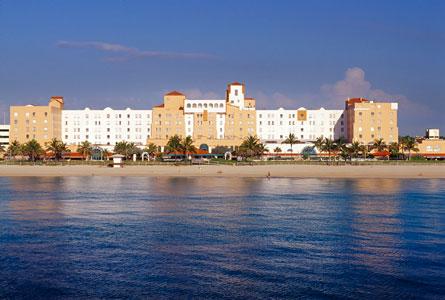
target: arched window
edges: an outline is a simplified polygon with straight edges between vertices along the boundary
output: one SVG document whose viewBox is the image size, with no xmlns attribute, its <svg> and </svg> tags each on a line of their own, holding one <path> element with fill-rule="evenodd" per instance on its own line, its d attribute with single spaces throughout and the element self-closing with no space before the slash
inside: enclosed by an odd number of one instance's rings
<svg viewBox="0 0 445 300">
<path fill-rule="evenodd" d="M 207 103 L 204 103 L 204 108 L 207 108 Z"/>
<path fill-rule="evenodd" d="M 202 104 L 200 102 L 198 105 L 198 108 L 202 108 Z"/>
<path fill-rule="evenodd" d="M 198 107 L 197 106 L 195 102 L 192 106 L 194 108 Z"/>
<path fill-rule="evenodd" d="M 209 106 L 209 108 L 213 108 L 213 103 L 210 103 Z"/>
<path fill-rule="evenodd" d="M 191 104 L 189 102 L 187 105 L 187 108 L 191 108 Z"/>
<path fill-rule="evenodd" d="M 223 108 L 223 104 L 221 102 L 219 106 L 221 107 L 219 108 Z"/>
</svg>

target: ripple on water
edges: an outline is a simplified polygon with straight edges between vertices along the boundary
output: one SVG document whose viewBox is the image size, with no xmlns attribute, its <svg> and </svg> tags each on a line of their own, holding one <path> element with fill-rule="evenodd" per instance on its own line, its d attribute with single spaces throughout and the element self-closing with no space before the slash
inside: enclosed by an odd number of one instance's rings
<svg viewBox="0 0 445 300">
<path fill-rule="evenodd" d="M 63 177 L 57 178 L 0 178 L 0 298 L 45 298 L 49 297 L 124 298 L 129 296 L 159 298 L 197 297 L 202 298 L 379 298 L 445 298 L 445 180 L 346 179 L 291 179 L 187 178 Z"/>
</svg>

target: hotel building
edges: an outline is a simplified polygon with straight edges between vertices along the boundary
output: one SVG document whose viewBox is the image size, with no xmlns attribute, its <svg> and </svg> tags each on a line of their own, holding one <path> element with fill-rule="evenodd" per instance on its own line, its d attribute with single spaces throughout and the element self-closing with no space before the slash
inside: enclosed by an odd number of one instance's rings
<svg viewBox="0 0 445 300">
<path fill-rule="evenodd" d="M 147 143 L 154 143 L 160 146 L 164 146 L 172 135 L 178 135 L 181 137 L 191 136 L 197 145 L 205 144 L 209 147 L 222 146 L 239 146 L 247 136 L 256 134 L 256 122 L 255 99 L 245 97 L 245 88 L 244 84 L 235 82 L 228 85 L 226 92 L 226 99 L 216 100 L 197 100 L 187 99 L 185 95 L 176 91 L 170 92 L 164 96 L 164 103 L 153 108 L 153 113 L 152 134 Z"/>
<path fill-rule="evenodd" d="M 124 141 L 133 142 L 137 145 L 144 146 L 151 132 L 152 110 L 133 110 L 129 108 L 122 110 L 114 110 L 108 107 L 102 110 L 92 110 L 88 108 L 81 110 L 62 110 L 62 140 L 69 145 L 77 145 L 86 140 L 95 145 L 108 146 L 114 146 L 117 142 Z"/>
<path fill-rule="evenodd" d="M 361 98 L 353 98 L 347 100 L 345 103 L 346 122 L 348 127 L 347 131 L 347 141 L 350 142 L 357 141 L 363 144 L 367 144 L 371 143 L 376 139 L 382 138 L 386 144 L 394 142 L 398 142 L 398 127 L 397 123 L 398 103 L 377 102 Z"/>
<path fill-rule="evenodd" d="M 10 113 L 11 126 L 10 141 L 16 140 L 22 143 L 34 138 L 42 144 L 56 137 L 69 145 L 75 146 L 86 140 L 95 145 L 111 148 L 119 141 L 133 142 L 142 147 L 150 142 L 163 147 L 173 135 L 182 137 L 191 136 L 196 146 L 210 149 L 217 146 L 235 147 L 240 145 L 246 137 L 255 135 L 263 142 L 269 144 L 281 144 L 291 133 L 301 142 L 309 142 L 321 137 L 336 139 L 343 137 L 350 142 L 357 141 L 365 144 L 373 142 L 376 138 L 382 138 L 388 143 L 398 140 L 397 115 L 397 103 L 375 102 L 360 98 L 347 99 L 345 109 L 331 110 L 322 108 L 315 110 L 303 108 L 294 109 L 256 110 L 256 99 L 246 97 L 245 84 L 234 82 L 227 86 L 225 99 L 208 100 L 204 99 L 189 99 L 182 93 L 175 91 L 165 94 L 162 103 L 149 110 L 133 110 L 129 108 L 122 110 L 107 108 L 100 110 L 85 109 L 81 110 L 63 110 L 63 97 L 52 97 L 48 106 L 11 106 Z"/>
<path fill-rule="evenodd" d="M 34 138 L 42 144 L 49 142 L 52 138 L 62 139 L 61 130 L 61 120 L 64 103 L 63 97 L 59 96 L 52 96 L 47 106 L 37 106 L 33 105 L 19 106 L 10 106 L 10 141 L 16 140 L 21 143 L 25 143 Z"/>
<path fill-rule="evenodd" d="M 337 139 L 341 137 L 346 138 L 346 119 L 343 110 L 327 110 L 323 108 L 316 110 L 308 110 L 304 108 L 300 108 L 296 110 L 287 110 L 280 108 L 277 110 L 257 110 L 257 135 L 263 142 L 270 143 L 280 143 L 290 135 L 288 134 L 294 134 L 296 139 L 303 141 L 313 141 L 320 137 L 324 137 L 332 139 Z"/>
</svg>

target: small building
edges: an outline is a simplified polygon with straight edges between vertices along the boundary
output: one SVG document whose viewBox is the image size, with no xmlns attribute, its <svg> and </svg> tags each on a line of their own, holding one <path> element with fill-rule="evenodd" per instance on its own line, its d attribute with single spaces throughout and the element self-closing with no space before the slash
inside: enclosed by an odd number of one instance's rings
<svg viewBox="0 0 445 300">
<path fill-rule="evenodd" d="M 114 155 L 112 155 L 113 163 L 113 168 L 122 168 L 123 166 L 123 158 L 125 157 L 124 155 L 116 154 Z"/>
<path fill-rule="evenodd" d="M 0 125 L 0 146 L 2 146 L 6 149 L 7 148 L 9 144 L 10 126 L 11 125 Z"/>
<path fill-rule="evenodd" d="M 418 154 L 423 157 L 429 159 L 445 159 L 445 139 L 440 139 L 440 133 L 439 129 L 426 129 L 426 138 L 419 141 L 417 149 L 419 149 Z"/>
<path fill-rule="evenodd" d="M 426 129 L 426 139 L 439 139 L 440 137 L 440 130 L 438 129 Z"/>
</svg>

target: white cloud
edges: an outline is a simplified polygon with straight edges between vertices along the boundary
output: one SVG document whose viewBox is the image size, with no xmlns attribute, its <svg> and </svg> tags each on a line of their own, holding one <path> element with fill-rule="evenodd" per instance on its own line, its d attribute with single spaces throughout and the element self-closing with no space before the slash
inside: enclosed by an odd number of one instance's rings
<svg viewBox="0 0 445 300">
<path fill-rule="evenodd" d="M 104 52 L 110 52 L 119 54 L 119 56 L 113 56 L 104 58 L 106 61 L 117 62 L 127 61 L 131 59 L 153 58 L 176 59 L 213 59 L 217 57 L 209 54 L 201 53 L 168 52 L 164 51 L 153 51 L 141 50 L 137 48 L 134 48 L 119 44 L 114 44 L 96 41 L 79 42 L 73 41 L 59 41 L 56 43 L 56 47 L 63 48 L 92 49 Z"/>
<path fill-rule="evenodd" d="M 348 98 L 352 98 L 363 97 L 371 100 L 393 102 L 398 102 L 401 110 L 407 114 L 421 114 L 425 115 L 431 113 L 431 111 L 428 107 L 416 102 L 412 101 L 405 96 L 400 94 L 393 94 L 380 89 L 373 88 L 371 83 L 365 79 L 365 71 L 358 67 L 348 68 L 345 73 L 345 78 L 332 84 L 323 84 L 320 89 L 322 98 L 324 97 L 326 105 L 331 106 L 334 104 L 334 108 L 340 104 L 344 106 L 344 101 Z"/>
</svg>

